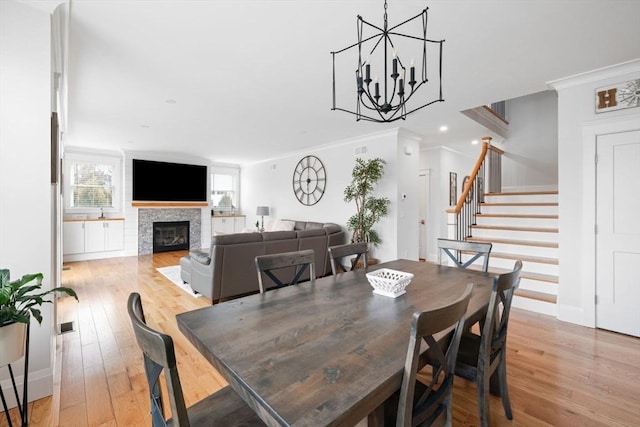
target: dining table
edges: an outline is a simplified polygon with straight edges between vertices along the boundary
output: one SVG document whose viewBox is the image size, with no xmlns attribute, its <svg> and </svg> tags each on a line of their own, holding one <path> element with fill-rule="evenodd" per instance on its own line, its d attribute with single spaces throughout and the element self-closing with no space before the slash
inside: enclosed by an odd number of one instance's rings
<svg viewBox="0 0 640 427">
<path fill-rule="evenodd" d="M 383 268 L 414 274 L 404 294 L 394 298 L 374 293 L 364 270 L 356 270 L 247 296 L 176 315 L 179 329 L 268 426 L 353 426 L 366 419 L 369 425 L 382 424 L 384 402 L 401 386 L 413 314 L 452 303 L 460 297 L 469 282 L 474 285 L 466 316 L 466 328 L 484 317 L 490 299 L 493 277 L 484 272 L 410 260 L 399 259 L 375 265 L 368 273 Z"/>
</svg>

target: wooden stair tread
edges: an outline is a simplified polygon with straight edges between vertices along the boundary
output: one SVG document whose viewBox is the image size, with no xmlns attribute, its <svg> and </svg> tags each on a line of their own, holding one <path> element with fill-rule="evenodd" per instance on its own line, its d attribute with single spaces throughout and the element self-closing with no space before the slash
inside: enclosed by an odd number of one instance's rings
<svg viewBox="0 0 640 427">
<path fill-rule="evenodd" d="M 501 196 L 524 195 L 557 195 L 558 191 L 556 190 L 554 191 L 542 191 L 520 192 L 493 192 L 485 193 L 485 196 Z"/>
<path fill-rule="evenodd" d="M 490 258 L 496 258 L 516 260 L 520 260 L 524 262 L 542 263 L 543 264 L 558 265 L 558 259 L 556 258 L 543 257 L 520 255 L 508 254 L 504 253 L 492 252 L 490 254 Z M 463 254 L 472 254 L 475 252 L 462 251 Z"/>
<path fill-rule="evenodd" d="M 558 243 L 554 242 L 528 241 L 519 240 L 503 239 L 489 239 L 483 238 L 469 237 L 465 239 L 469 241 L 478 242 L 497 243 L 518 245 L 529 246 L 533 246 L 554 248 L 558 248 Z"/>
<path fill-rule="evenodd" d="M 484 202 L 479 205 L 488 207 L 495 206 L 523 206 L 521 207 L 528 206 L 558 206 L 558 202 L 516 202 L 496 203 L 490 203 Z"/>
<path fill-rule="evenodd" d="M 542 274 L 522 271 L 520 276 L 527 279 L 547 282 L 556 284 L 560 282 L 559 281 L 558 276 Z M 490 266 L 488 272 L 490 274 L 500 274 L 507 273 L 513 271 L 510 269 L 506 269 L 498 268 Z M 473 264 L 466 268 L 476 270 L 482 270 L 482 266 L 480 265 Z"/>
<path fill-rule="evenodd" d="M 558 228 L 549 228 L 527 227 L 500 226 L 494 225 L 471 225 L 471 228 L 480 229 L 502 230 L 517 231 L 537 232 L 558 233 Z"/>
<path fill-rule="evenodd" d="M 541 292 L 523 289 L 518 289 L 514 292 L 514 296 L 518 296 L 521 297 L 550 303 L 555 304 L 557 303 L 557 296 L 555 295 L 548 294 Z"/>
<path fill-rule="evenodd" d="M 530 219 L 558 219 L 558 215 L 547 215 L 525 214 L 495 214 L 477 213 L 476 215 L 477 217 L 496 218 L 509 218 Z"/>
</svg>

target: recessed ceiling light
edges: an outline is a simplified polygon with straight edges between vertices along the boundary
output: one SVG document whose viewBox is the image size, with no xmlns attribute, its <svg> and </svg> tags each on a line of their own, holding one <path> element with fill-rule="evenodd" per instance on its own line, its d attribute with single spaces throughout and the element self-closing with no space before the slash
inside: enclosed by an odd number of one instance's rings
<svg viewBox="0 0 640 427">
<path fill-rule="evenodd" d="M 476 145 L 480 142 L 477 140 L 473 140 L 470 142 L 474 145 Z"/>
<path fill-rule="evenodd" d="M 150 128 L 150 126 L 145 124 L 141 124 L 140 127 L 143 128 Z"/>
<path fill-rule="evenodd" d="M 176 104 L 176 100 L 171 99 L 167 99 L 165 102 L 168 104 Z"/>
<path fill-rule="evenodd" d="M 448 129 L 449 128 L 445 125 L 442 126 L 438 129 L 442 132 L 446 132 Z"/>
</svg>

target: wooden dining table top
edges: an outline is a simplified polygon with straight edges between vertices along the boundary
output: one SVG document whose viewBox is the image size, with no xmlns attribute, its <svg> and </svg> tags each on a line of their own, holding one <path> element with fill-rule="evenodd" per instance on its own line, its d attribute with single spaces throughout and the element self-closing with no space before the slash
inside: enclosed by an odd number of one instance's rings
<svg viewBox="0 0 640 427">
<path fill-rule="evenodd" d="M 428 310 L 453 302 L 461 296 L 468 283 L 474 283 L 474 288 L 467 312 L 467 324 L 471 325 L 483 316 L 491 294 L 492 276 L 486 273 L 408 260 L 397 260 L 376 265 L 370 272 L 382 267 L 415 274 L 405 294 L 395 298 L 375 294 L 362 270 L 345 273 L 241 298 L 177 315 L 179 329 L 267 424 L 273 426 L 351 426 L 373 413 L 392 393 L 400 388 L 409 339 L 411 320 L 414 312 Z"/>
</svg>

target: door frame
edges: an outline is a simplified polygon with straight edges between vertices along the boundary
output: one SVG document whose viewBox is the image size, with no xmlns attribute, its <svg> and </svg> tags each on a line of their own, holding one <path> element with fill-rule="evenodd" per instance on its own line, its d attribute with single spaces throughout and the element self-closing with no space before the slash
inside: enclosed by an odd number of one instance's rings
<svg viewBox="0 0 640 427">
<path fill-rule="evenodd" d="M 627 132 L 640 129 L 638 125 L 640 114 L 635 114 L 630 116 L 626 116 L 585 124 L 582 129 L 583 151 L 582 210 L 583 214 L 582 229 L 584 255 L 581 264 L 582 290 L 581 294 L 582 324 L 586 326 L 596 328 L 596 306 L 595 302 L 596 292 L 596 236 L 595 232 L 596 218 L 596 164 L 595 160 L 598 137 L 603 135 Z"/>
<path fill-rule="evenodd" d="M 419 169 L 418 176 L 418 180 L 420 184 L 420 176 L 425 176 L 425 180 L 426 186 L 419 188 L 419 192 L 425 192 L 423 193 L 425 205 L 424 208 L 425 232 L 424 239 L 425 249 L 424 247 L 425 255 L 425 260 L 429 262 L 429 221 L 430 217 L 429 212 L 429 206 L 431 205 L 431 201 L 429 199 L 430 195 L 431 177 L 431 169 L 427 168 L 422 168 L 424 169 Z M 418 249 L 418 258 L 420 258 L 420 252 Z M 420 212 L 420 205 L 418 209 Z M 420 226 L 417 228 L 420 229 Z"/>
</svg>

